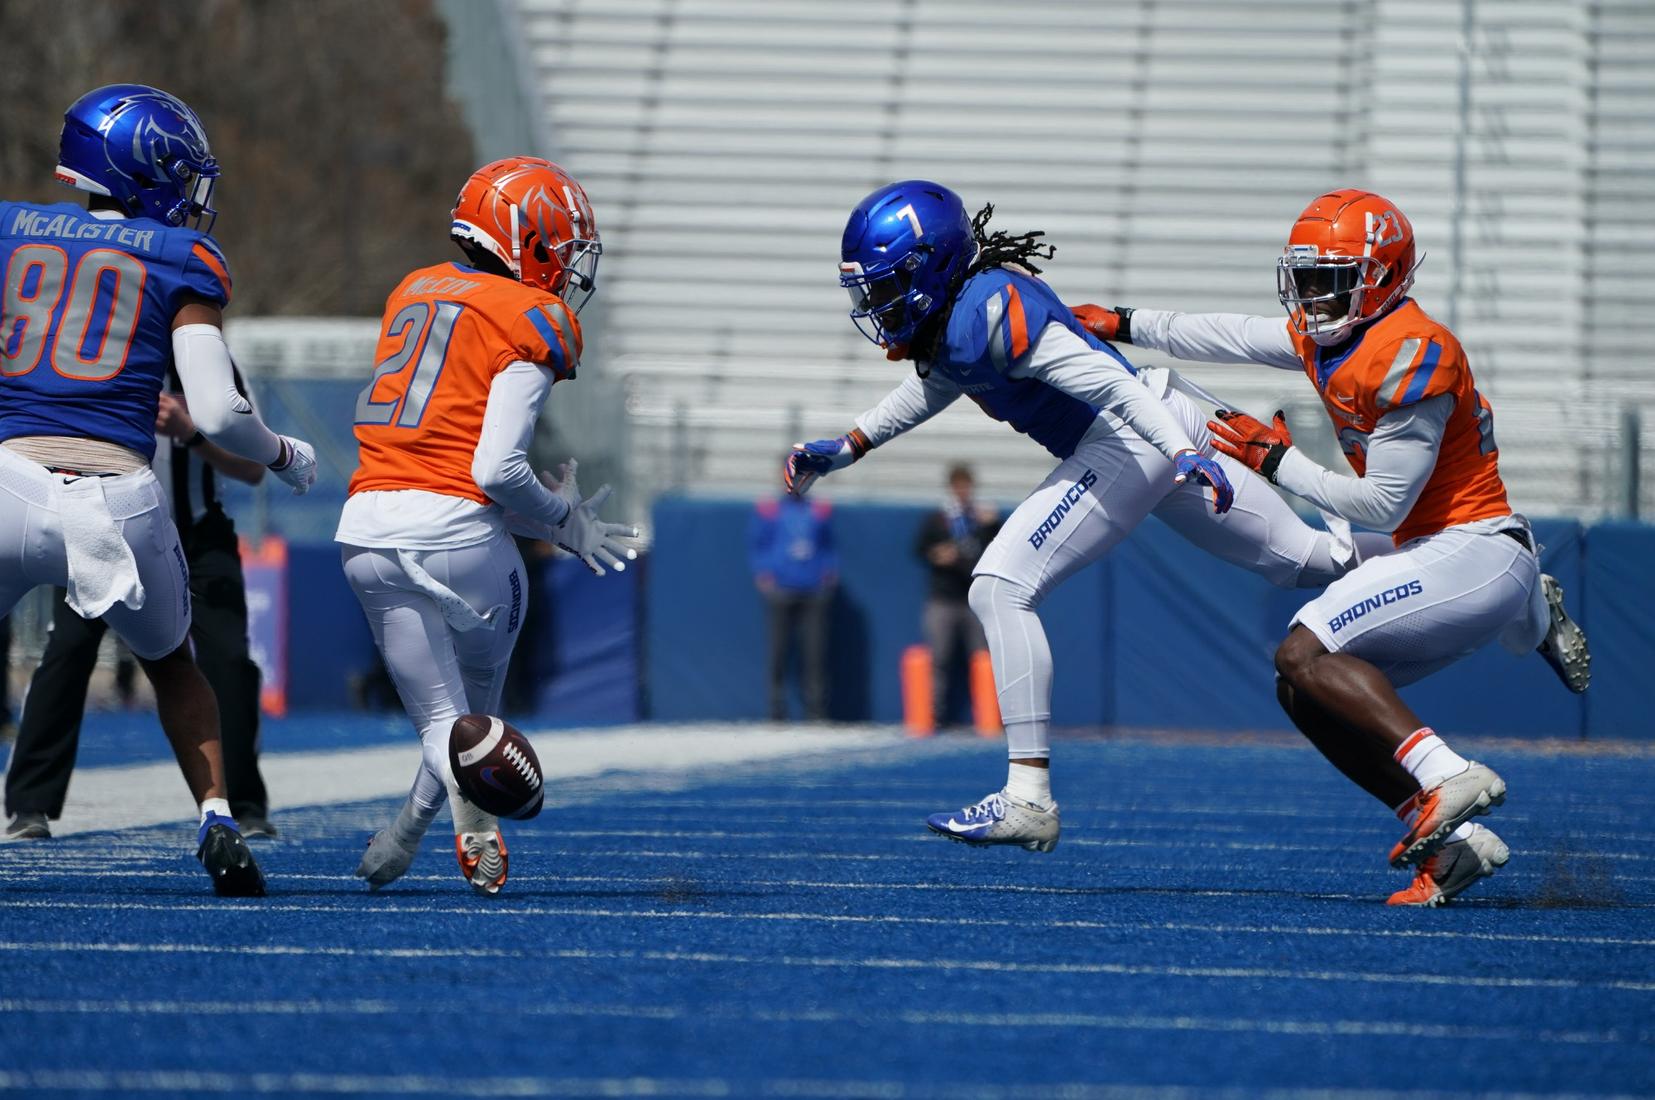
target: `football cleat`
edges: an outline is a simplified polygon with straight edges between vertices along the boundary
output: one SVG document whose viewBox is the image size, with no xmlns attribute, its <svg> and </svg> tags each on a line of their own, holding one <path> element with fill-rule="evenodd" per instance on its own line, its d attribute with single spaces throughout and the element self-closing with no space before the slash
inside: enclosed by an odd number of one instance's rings
<svg viewBox="0 0 1655 1100">
<path fill-rule="evenodd" d="M 249 849 L 237 830 L 233 819 L 209 812 L 199 831 L 197 858 L 212 879 L 215 891 L 219 896 L 242 897 L 261 897 L 266 895 L 265 880 Z"/>
<path fill-rule="evenodd" d="M 932 831 L 953 840 L 976 846 L 997 845 L 1017 845 L 1032 851 L 1049 852 L 1055 848 L 1060 834 L 1059 810 L 1056 803 L 1043 807 L 1013 796 L 1003 790 L 986 797 L 978 803 L 953 813 L 933 814 L 927 818 L 927 827 Z"/>
<path fill-rule="evenodd" d="M 9 841 L 49 839 L 51 835 L 47 814 L 40 812 L 25 811 L 15 814 L 5 829 L 4 838 Z"/>
<path fill-rule="evenodd" d="M 1468 837 L 1462 840 L 1450 840 L 1421 864 L 1410 886 L 1391 895 L 1386 904 L 1394 906 L 1435 907 L 1443 905 L 1483 878 L 1491 875 L 1509 861 L 1509 848 L 1494 832 L 1483 826 L 1474 824 Z"/>
<path fill-rule="evenodd" d="M 1553 576 L 1542 574 L 1540 579 L 1549 617 L 1547 632 L 1537 650 L 1571 693 L 1580 694 L 1587 690 L 1591 677 L 1591 658 L 1585 633 L 1569 616 L 1563 602 L 1563 589 Z"/>
<path fill-rule="evenodd" d="M 463 875 L 480 895 L 491 896 L 497 894 L 508 878 L 508 850 L 501 833 L 494 831 L 485 833 L 462 833 L 455 837 L 456 855 Z"/>
<path fill-rule="evenodd" d="M 1420 864 L 1444 845 L 1448 837 L 1460 824 L 1503 803 L 1506 795 L 1506 783 L 1491 769 L 1473 760 L 1466 769 L 1418 795 L 1418 811 L 1414 823 L 1392 850 L 1389 863 L 1395 868 Z"/>
<path fill-rule="evenodd" d="M 355 873 L 356 877 L 364 878 L 373 891 L 394 882 L 408 870 L 417 853 L 417 840 L 413 846 L 405 846 L 395 837 L 393 828 L 387 827 L 373 835 Z"/>
</svg>

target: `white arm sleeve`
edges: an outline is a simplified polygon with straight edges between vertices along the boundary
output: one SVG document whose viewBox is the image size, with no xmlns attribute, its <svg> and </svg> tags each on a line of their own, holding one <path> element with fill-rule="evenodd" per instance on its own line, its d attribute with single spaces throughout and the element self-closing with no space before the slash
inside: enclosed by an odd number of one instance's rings
<svg viewBox="0 0 1655 1100">
<path fill-rule="evenodd" d="M 856 418 L 855 425 L 868 439 L 871 449 L 915 427 L 941 412 L 960 396 L 960 390 L 950 382 L 934 374 L 923 378 L 911 373 L 877 405 Z"/>
<path fill-rule="evenodd" d="M 1057 321 L 1047 324 L 1027 359 L 1009 372 L 1011 377 L 1037 379 L 1091 405 L 1111 412 L 1170 459 L 1180 451 L 1194 449 L 1189 437 L 1158 398 L 1114 359 L 1096 349 Z"/>
<path fill-rule="evenodd" d="M 1164 352 L 1178 359 L 1230 363 L 1258 363 L 1289 370 L 1303 370 L 1302 363 L 1288 332 L 1286 319 L 1227 313 L 1185 313 L 1135 308 L 1131 315 L 1131 345 Z"/>
<path fill-rule="evenodd" d="M 554 379 L 549 369 L 518 360 L 496 375 L 490 387 L 483 425 L 473 456 L 471 475 L 478 486 L 489 498 L 507 509 L 514 531 L 543 539 L 548 534 L 535 525 L 554 526 L 568 516 L 569 504 L 539 481 L 529 463 L 528 452 L 536 422 Z"/>
<path fill-rule="evenodd" d="M 200 431 L 222 448 L 268 466 L 279 459 L 283 450 L 279 437 L 264 424 L 253 405 L 237 391 L 234 368 L 220 328 L 206 324 L 186 324 L 172 331 L 173 357 L 191 417 Z"/>
<path fill-rule="evenodd" d="M 1320 466 L 1296 448 L 1288 449 L 1277 470 L 1276 482 L 1283 488 L 1347 520 L 1378 531 L 1393 531 L 1408 516 L 1435 468 L 1436 458 L 1455 400 L 1453 394 L 1443 394 L 1383 415 L 1369 439 L 1365 476 L 1359 478 L 1336 474 Z"/>
</svg>

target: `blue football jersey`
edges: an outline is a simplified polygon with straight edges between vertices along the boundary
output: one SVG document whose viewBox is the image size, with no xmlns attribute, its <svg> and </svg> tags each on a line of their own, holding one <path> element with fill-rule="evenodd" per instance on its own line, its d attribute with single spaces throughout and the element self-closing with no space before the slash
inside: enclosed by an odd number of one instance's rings
<svg viewBox="0 0 1655 1100">
<path fill-rule="evenodd" d="M 942 336 L 929 368 L 956 384 L 990 416 L 1035 439 L 1061 460 L 1070 456 L 1098 414 L 1095 407 L 1037 379 L 1009 377 L 1008 371 L 1026 359 L 1049 324 L 1055 321 L 1119 363 L 1128 373 L 1137 373 L 1130 363 L 1110 346 L 1087 332 L 1052 290 L 1040 279 L 999 268 L 989 268 L 969 278 L 956 296 Z"/>
<path fill-rule="evenodd" d="M 158 398 L 172 360 L 171 324 L 175 315 L 189 297 L 227 305 L 232 287 L 227 263 L 217 245 L 206 234 L 148 219 L 97 219 L 75 204 L 0 203 L 0 440 L 27 435 L 71 436 L 109 441 L 152 458 Z"/>
</svg>

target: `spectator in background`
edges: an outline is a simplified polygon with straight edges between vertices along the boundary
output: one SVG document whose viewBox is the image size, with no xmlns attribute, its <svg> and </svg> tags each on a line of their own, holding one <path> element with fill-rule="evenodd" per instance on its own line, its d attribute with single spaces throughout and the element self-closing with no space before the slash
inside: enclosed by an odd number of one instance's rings
<svg viewBox="0 0 1655 1100">
<path fill-rule="evenodd" d="M 216 473 L 253 485 L 263 480 L 264 465 L 234 454 L 207 440 L 196 428 L 174 376 L 173 391 L 160 394 L 156 425 L 158 441 L 153 470 L 169 497 L 188 566 L 192 610 L 190 634 L 196 661 L 218 701 L 223 760 L 229 805 L 244 837 L 275 836 L 268 818 L 268 797 L 257 762 L 261 673 L 249 656 L 245 589 L 236 531 L 216 495 Z M 44 839 L 50 836 L 48 821 L 61 815 L 75 761 L 88 687 L 107 626 L 102 619 L 84 620 L 67 605 L 62 589 L 56 589 L 52 624 L 44 654 L 31 682 L 5 783 L 8 840 Z M 239 390 L 247 394 L 239 370 L 231 369 Z M 130 678 L 121 702 L 131 706 Z"/>
<path fill-rule="evenodd" d="M 786 718 L 786 675 L 789 653 L 796 639 L 801 653 L 801 679 L 807 719 L 820 722 L 827 718 L 825 660 L 828 610 L 837 581 L 838 561 L 832 530 L 830 505 L 786 496 L 758 503 L 749 525 L 749 560 L 757 588 L 768 604 L 769 632 L 769 716 L 778 722 Z"/>
<path fill-rule="evenodd" d="M 922 617 L 923 632 L 932 656 L 933 715 L 938 728 L 948 726 L 950 689 L 955 670 L 968 670 L 970 654 L 988 648 L 981 623 L 969 607 L 968 597 L 973 571 L 986 546 L 999 531 L 1001 523 L 997 510 L 974 500 L 974 477 L 969 467 L 959 463 L 948 470 L 949 493 L 942 507 L 926 516 L 916 538 L 916 553 L 929 566 L 929 590 Z"/>
</svg>

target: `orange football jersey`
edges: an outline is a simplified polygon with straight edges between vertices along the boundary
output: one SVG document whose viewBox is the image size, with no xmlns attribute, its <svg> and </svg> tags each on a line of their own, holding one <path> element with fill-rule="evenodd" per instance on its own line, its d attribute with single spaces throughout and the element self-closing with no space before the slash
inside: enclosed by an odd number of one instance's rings
<svg viewBox="0 0 1655 1100">
<path fill-rule="evenodd" d="M 1434 470 L 1411 511 L 1394 533 L 1395 544 L 1438 532 L 1448 526 L 1510 514 L 1492 428 L 1492 407 L 1477 391 L 1461 345 L 1448 329 L 1428 316 L 1411 298 L 1372 324 L 1343 356 L 1318 362 L 1318 346 L 1308 337 L 1289 330 L 1306 371 L 1320 393 L 1348 461 L 1359 477 L 1365 473 L 1368 439 L 1382 414 L 1446 393 L 1454 396 L 1455 406 L 1447 422 Z"/>
<path fill-rule="evenodd" d="M 559 298 L 539 289 L 455 263 L 445 263 L 412 271 L 388 298 L 372 378 L 357 400 L 355 422 L 360 461 L 348 491 L 416 489 L 489 503 L 470 471 L 494 377 L 514 361 L 527 361 L 551 369 L 555 381 L 573 377 L 582 349 L 578 321 Z"/>
</svg>

